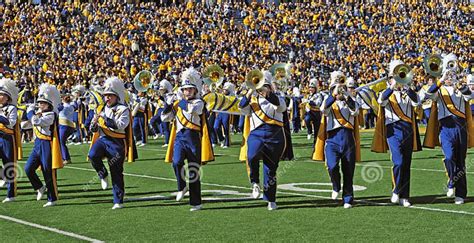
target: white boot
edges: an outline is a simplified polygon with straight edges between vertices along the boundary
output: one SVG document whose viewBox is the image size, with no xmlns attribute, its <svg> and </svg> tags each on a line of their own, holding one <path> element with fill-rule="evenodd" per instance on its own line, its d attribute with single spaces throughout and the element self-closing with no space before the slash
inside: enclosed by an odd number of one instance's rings
<svg viewBox="0 0 474 243">
<path fill-rule="evenodd" d="M 333 191 L 331 195 L 331 197 L 333 200 L 337 200 L 339 196 L 339 192 Z"/>
<path fill-rule="evenodd" d="M 409 199 L 399 199 L 399 202 L 401 206 L 406 207 L 410 207 L 411 205 L 411 203 L 407 200 Z"/>
<path fill-rule="evenodd" d="M 460 197 L 455 197 L 455 204 L 458 205 L 464 204 L 464 199 Z"/>
<path fill-rule="evenodd" d="M 46 191 L 46 186 L 42 186 L 41 188 L 37 190 L 37 201 L 40 201 L 41 200 L 43 196 Z"/>
<path fill-rule="evenodd" d="M 268 202 L 267 210 L 268 209 L 270 211 L 276 210 L 277 208 L 277 204 L 274 202 Z"/>
<path fill-rule="evenodd" d="M 454 190 L 454 188 L 448 188 L 447 195 L 446 193 L 447 197 L 453 197 L 455 193 Z"/>
<path fill-rule="evenodd" d="M 193 206 L 190 210 L 191 212 L 196 211 L 198 211 L 202 209 L 202 205 L 195 205 L 197 206 Z"/>
<path fill-rule="evenodd" d="M 108 188 L 108 184 L 107 177 L 102 179 L 101 180 L 101 186 L 103 190 L 106 190 Z"/>
<path fill-rule="evenodd" d="M 260 188 L 258 184 L 257 183 L 253 183 L 252 186 L 252 198 L 257 199 L 260 197 Z"/>
<path fill-rule="evenodd" d="M 57 204 L 54 202 L 50 202 L 48 201 L 47 203 L 43 205 L 44 208 L 49 207 L 55 206 Z"/>
<path fill-rule="evenodd" d="M 395 204 L 399 203 L 400 199 L 399 200 L 399 195 L 395 193 L 392 193 L 391 202 Z"/>
<path fill-rule="evenodd" d="M 118 204 L 114 204 L 112 208 L 112 210 L 118 209 L 122 209 L 123 208 L 123 204 L 116 203 Z"/>
<path fill-rule="evenodd" d="M 0 180 L 0 188 L 4 187 L 6 183 L 6 181 L 2 180 Z"/>
<path fill-rule="evenodd" d="M 307 140 L 311 140 L 311 136 L 312 138 L 311 134 L 308 134 L 307 136 Z"/>
<path fill-rule="evenodd" d="M 346 209 L 352 208 L 352 204 L 349 203 L 345 203 L 344 206 L 345 210 Z"/>
<path fill-rule="evenodd" d="M 181 201 L 184 197 L 188 189 L 186 186 L 183 190 L 178 192 L 176 196 L 176 201 Z"/>
<path fill-rule="evenodd" d="M 5 198 L 2 202 L 3 203 L 7 203 L 16 201 L 15 200 L 15 198 L 13 197 L 9 198 L 11 197 L 9 197 Z"/>
</svg>

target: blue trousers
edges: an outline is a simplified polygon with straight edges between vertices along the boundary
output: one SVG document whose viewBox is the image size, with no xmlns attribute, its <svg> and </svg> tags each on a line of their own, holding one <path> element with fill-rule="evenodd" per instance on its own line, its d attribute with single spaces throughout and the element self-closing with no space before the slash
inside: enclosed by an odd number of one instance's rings
<svg viewBox="0 0 474 243">
<path fill-rule="evenodd" d="M 374 125 L 376 115 L 374 111 L 372 109 L 368 109 L 364 117 L 365 127 L 367 129 L 372 128 L 376 125 Z"/>
<path fill-rule="evenodd" d="M 148 142 L 146 140 L 147 136 L 145 128 L 145 116 L 139 112 L 134 118 L 133 121 L 133 132 L 137 141 L 141 141 L 144 143 Z"/>
<path fill-rule="evenodd" d="M 224 145 L 226 146 L 230 146 L 230 114 L 222 113 L 217 113 L 216 118 L 214 124 L 214 130 L 215 130 L 218 137 L 219 141 L 224 141 Z"/>
<path fill-rule="evenodd" d="M 425 109 L 423 110 L 424 114 L 423 120 L 423 124 L 426 124 L 424 125 L 428 124 L 429 119 L 431 111 L 431 108 L 427 108 L 429 109 Z"/>
<path fill-rule="evenodd" d="M 153 129 L 153 133 L 156 135 L 159 134 L 163 134 L 162 130 L 161 129 L 161 123 L 162 123 L 160 115 L 159 114 L 154 116 L 150 119 L 150 124 Z"/>
<path fill-rule="evenodd" d="M 277 179 L 276 174 L 280 159 L 285 147 L 284 131 L 282 127 L 264 124 L 250 132 L 247 143 L 248 150 L 247 153 L 247 162 L 250 169 L 250 183 L 259 183 L 260 180 L 259 175 L 259 161 L 263 160 L 264 171 L 263 169 L 264 177 L 264 195 L 263 199 L 270 202 L 275 202 L 276 200 Z"/>
<path fill-rule="evenodd" d="M 107 159 L 111 174 L 112 179 L 113 193 L 113 200 L 115 204 L 119 203 L 123 203 L 123 199 L 125 194 L 124 178 L 123 171 L 123 166 L 125 158 L 125 141 L 122 139 L 118 139 L 102 136 L 93 144 L 89 152 L 88 156 L 91 160 L 91 164 L 98 174 L 99 178 L 103 179 L 108 176 L 108 172 L 102 160 L 105 156 Z"/>
<path fill-rule="evenodd" d="M 245 117 L 246 116 L 243 115 L 239 116 L 239 120 L 238 125 L 240 132 L 242 132 L 243 134 L 244 130 Z"/>
<path fill-rule="evenodd" d="M 212 144 L 216 144 L 218 143 L 217 139 L 216 130 L 215 130 L 213 125 L 215 124 L 216 116 L 217 114 L 214 112 L 210 112 L 208 120 L 210 122 L 208 123 L 212 125 L 213 126 L 209 126 L 209 130 L 211 138 L 211 142 Z"/>
<path fill-rule="evenodd" d="M 400 121 L 387 125 L 387 141 L 391 155 L 391 159 L 393 163 L 392 173 L 393 193 L 398 194 L 400 198 L 409 198 L 410 184 L 410 169 L 412 160 L 413 144 L 413 132 L 411 123 Z"/>
<path fill-rule="evenodd" d="M 315 111 L 310 111 L 305 114 L 305 122 L 307 129 L 308 134 L 313 134 L 313 130 L 315 135 L 315 138 L 318 132 L 321 120 L 321 112 Z"/>
<path fill-rule="evenodd" d="M 170 133 L 170 122 L 162 122 L 160 127 L 161 127 L 162 132 L 164 135 L 164 143 L 167 144 L 169 143 Z"/>
<path fill-rule="evenodd" d="M 68 148 L 66 145 L 67 139 L 70 135 L 74 133 L 75 129 L 69 126 L 59 125 L 59 140 L 61 148 L 62 157 L 63 161 L 66 160 L 71 160 Z"/>
<path fill-rule="evenodd" d="M 188 129 L 181 129 L 177 134 L 174 142 L 173 165 L 174 170 L 177 181 L 178 191 L 182 191 L 186 186 L 186 173 L 184 165 L 185 165 L 184 161 L 186 158 L 188 162 L 189 182 L 190 205 L 196 206 L 201 204 L 201 188 L 200 177 L 201 155 L 201 141 L 199 132 Z"/>
<path fill-rule="evenodd" d="M 293 116 L 292 120 L 293 130 L 294 133 L 298 133 L 301 129 L 301 120 L 299 116 Z M 297 113 L 296 115 L 298 115 Z"/>
<path fill-rule="evenodd" d="M 32 185 L 34 190 L 40 189 L 43 185 L 36 173 L 36 171 L 40 165 L 41 167 L 47 190 L 47 196 L 49 202 L 53 202 L 57 200 L 57 191 L 56 170 L 52 168 L 52 154 L 51 141 L 36 138 L 35 140 L 33 149 L 29 157 L 25 166 L 25 172 L 29 179 Z"/>
<path fill-rule="evenodd" d="M 0 154 L 3 164 L 2 174 L 0 176 L 6 183 L 7 195 L 8 198 L 12 198 L 16 196 L 16 176 L 17 178 L 16 166 L 14 163 L 14 157 L 13 136 L 5 134 L 0 134 Z"/>
<path fill-rule="evenodd" d="M 90 130 L 90 126 L 93 118 L 95 114 L 94 110 L 88 110 L 87 114 L 87 118 L 85 119 L 84 124 L 85 130 L 89 131 Z"/>
<path fill-rule="evenodd" d="M 339 161 L 341 161 L 341 165 L 343 176 L 343 202 L 352 204 L 353 200 L 353 179 L 355 167 L 355 142 L 352 130 L 345 128 L 339 128 L 328 132 L 328 137 L 325 146 L 325 150 L 326 164 L 333 188 L 333 191 L 339 192 L 341 189 L 341 179 Z"/>
<path fill-rule="evenodd" d="M 455 188 L 455 196 L 457 197 L 466 198 L 467 194 L 467 190 L 466 167 L 465 162 L 467 150 L 467 142 L 466 119 L 453 116 L 440 120 L 440 136 L 439 134 L 442 149 L 445 157 L 444 162 L 447 173 L 449 178 L 447 188 Z"/>
</svg>

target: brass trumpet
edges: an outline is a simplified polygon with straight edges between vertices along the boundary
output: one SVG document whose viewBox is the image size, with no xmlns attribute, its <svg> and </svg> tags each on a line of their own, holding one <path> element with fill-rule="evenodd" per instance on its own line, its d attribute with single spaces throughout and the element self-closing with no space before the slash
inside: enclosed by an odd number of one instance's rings
<svg viewBox="0 0 474 243">
<path fill-rule="evenodd" d="M 413 74 L 412 69 L 411 67 L 403 63 L 396 65 L 393 69 L 393 77 L 386 76 L 362 86 L 359 87 L 354 90 L 358 91 L 366 87 L 369 87 L 373 85 L 377 84 L 390 78 L 393 78 L 398 84 L 405 85 L 409 85 L 411 82 L 413 78 Z"/>
<path fill-rule="evenodd" d="M 257 69 L 253 69 L 255 70 L 252 70 L 248 73 L 247 74 L 245 78 L 245 83 L 248 89 L 257 90 L 263 87 L 264 83 L 264 77 L 263 72 Z"/>
<path fill-rule="evenodd" d="M 434 55 L 427 56 L 424 58 L 423 65 L 425 72 L 434 77 L 439 77 L 441 76 L 443 71 L 442 64 L 442 59 L 441 55 L 437 54 L 432 54 Z"/>
</svg>

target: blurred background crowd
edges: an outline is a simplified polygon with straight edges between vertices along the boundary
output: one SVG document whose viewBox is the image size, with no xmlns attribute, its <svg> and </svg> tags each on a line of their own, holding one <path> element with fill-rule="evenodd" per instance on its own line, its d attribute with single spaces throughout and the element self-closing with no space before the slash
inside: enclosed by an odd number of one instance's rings
<svg viewBox="0 0 474 243">
<path fill-rule="evenodd" d="M 117 76 L 129 83 L 138 72 L 145 69 L 153 71 L 160 80 L 165 78 L 174 83 L 182 70 L 190 66 L 201 70 L 210 64 L 218 64 L 224 69 L 227 81 L 235 82 L 237 86 L 243 81 L 247 72 L 254 68 L 268 69 L 274 63 L 287 62 L 292 64 L 291 83 L 305 87 L 312 77 L 326 83 L 331 70 L 341 70 L 362 84 L 383 76 L 391 59 L 401 59 L 414 68 L 416 82 L 426 82 L 421 64 L 424 56 L 433 52 L 446 53 L 452 52 L 458 55 L 461 72 L 472 73 L 473 61 L 473 6 L 466 2 L 445 1 L 389 1 L 374 3 L 347 1 L 329 4 L 324 1 L 316 1 L 301 3 L 261 3 L 249 1 L 217 2 L 212 3 L 191 1 L 180 3 L 166 1 L 131 4 L 105 1 L 101 2 L 88 2 L 35 4 L 25 3 L 0 3 L 0 74 L 19 81 L 19 86 L 35 90 L 41 82 L 56 83 L 61 90 L 68 90 L 74 85 L 80 83 L 88 87 L 91 80 L 99 76 Z"/>
</svg>

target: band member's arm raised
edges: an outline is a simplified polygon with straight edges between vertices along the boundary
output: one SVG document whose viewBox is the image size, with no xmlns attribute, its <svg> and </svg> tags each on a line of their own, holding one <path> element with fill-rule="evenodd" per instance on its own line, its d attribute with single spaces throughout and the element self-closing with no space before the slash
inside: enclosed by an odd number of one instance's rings
<svg viewBox="0 0 474 243">
<path fill-rule="evenodd" d="M 415 107 L 419 105 L 420 104 L 419 100 L 420 102 L 419 96 L 413 89 L 409 88 L 407 91 L 407 94 L 411 102 L 412 106 L 416 106 Z"/>
<path fill-rule="evenodd" d="M 321 108 L 321 109 L 326 116 L 330 114 L 332 104 L 335 102 L 335 97 L 332 95 L 328 95 L 325 100 L 324 99 L 323 104 Z"/>
<path fill-rule="evenodd" d="M 346 103 L 350 111 L 352 116 L 357 116 L 359 113 L 359 106 L 354 99 L 355 98 L 353 98 L 349 96 L 346 100 Z"/>
<path fill-rule="evenodd" d="M 202 100 L 198 99 L 193 99 L 195 100 L 188 101 L 187 104 L 187 110 L 183 110 L 183 112 L 191 113 L 192 114 L 197 115 L 201 115 L 203 111 L 204 107 L 204 103 Z"/>
</svg>

